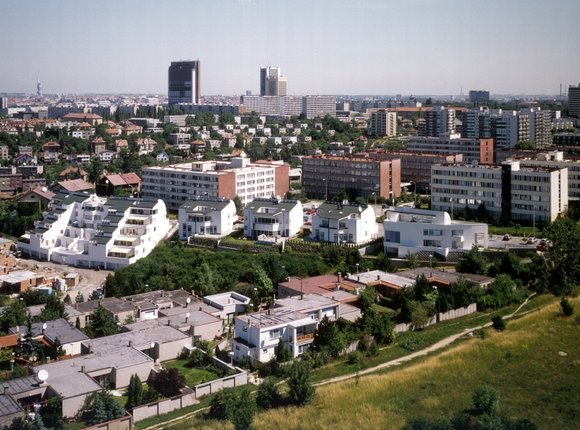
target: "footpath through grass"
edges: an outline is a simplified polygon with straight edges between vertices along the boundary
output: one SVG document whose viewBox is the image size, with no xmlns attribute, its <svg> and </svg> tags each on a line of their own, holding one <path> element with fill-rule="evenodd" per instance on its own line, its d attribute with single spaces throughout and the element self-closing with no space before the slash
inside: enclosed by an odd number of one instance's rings
<svg viewBox="0 0 580 430">
<path fill-rule="evenodd" d="M 553 303 L 540 310 L 508 322 L 506 332 L 497 332 L 488 328 L 484 337 L 475 336 L 451 347 L 441 353 L 383 373 L 364 376 L 345 382 L 318 387 L 314 404 L 303 408 L 286 408 L 259 413 L 254 422 L 254 428 L 258 430 L 274 428 L 297 429 L 342 429 L 365 428 L 400 429 L 408 418 L 419 416 L 449 418 L 458 412 L 471 407 L 471 394 L 476 387 L 486 384 L 496 389 L 500 394 L 502 412 L 512 418 L 528 418 L 533 420 L 540 429 L 577 429 L 580 421 L 580 344 L 579 340 L 580 318 L 574 316 L 567 318 L 561 316 L 558 300 L 552 299 Z M 580 309 L 580 298 L 571 300 L 576 309 Z"/>
<path fill-rule="evenodd" d="M 497 314 L 503 316 L 511 313 L 520 305 L 515 305 L 490 313 L 479 312 L 463 317 L 443 322 L 429 327 L 421 331 L 399 334 L 395 343 L 379 350 L 378 354 L 374 356 L 365 356 L 361 355 L 357 363 L 350 363 L 347 357 L 331 363 L 313 371 L 311 380 L 316 383 L 332 378 L 345 375 L 376 366 L 382 363 L 396 359 L 432 345 L 441 340 L 451 335 L 462 332 L 464 329 L 482 325 L 489 322 L 492 316 Z M 556 301 L 555 297 L 546 295 L 533 298 L 520 310 L 519 314 L 542 307 L 548 303 Z"/>
</svg>

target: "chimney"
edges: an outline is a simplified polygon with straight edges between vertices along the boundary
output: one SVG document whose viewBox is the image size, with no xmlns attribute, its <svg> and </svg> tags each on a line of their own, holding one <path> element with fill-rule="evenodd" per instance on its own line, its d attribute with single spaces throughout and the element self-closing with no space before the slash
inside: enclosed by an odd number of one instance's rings
<svg viewBox="0 0 580 430">
<path fill-rule="evenodd" d="M 375 280 L 380 281 L 380 276 L 381 275 L 377 274 L 377 279 Z"/>
<path fill-rule="evenodd" d="M 341 282 L 341 278 L 342 276 L 341 272 L 337 272 L 337 278 L 339 283 Z"/>
<path fill-rule="evenodd" d="M 133 344 L 132 340 L 129 340 L 128 343 L 128 347 L 132 347 L 133 345 Z"/>
<path fill-rule="evenodd" d="M 9 387 L 8 385 L 4 385 L 3 387 L 3 391 L 4 395 L 7 395 Z"/>
<path fill-rule="evenodd" d="M 85 368 L 84 364 L 83 366 L 81 366 L 80 372 L 84 373 L 86 368 Z"/>
</svg>

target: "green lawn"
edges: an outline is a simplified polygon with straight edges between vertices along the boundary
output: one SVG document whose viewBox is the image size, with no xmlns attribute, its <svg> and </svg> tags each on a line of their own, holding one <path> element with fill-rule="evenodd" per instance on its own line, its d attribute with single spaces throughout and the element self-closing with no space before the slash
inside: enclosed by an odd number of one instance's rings
<svg viewBox="0 0 580 430">
<path fill-rule="evenodd" d="M 256 430 L 273 428 L 300 429 L 341 429 L 364 428 L 400 429 L 408 418 L 419 416 L 448 419 L 458 412 L 471 407 L 471 396 L 474 389 L 485 383 L 499 391 L 501 412 L 512 418 L 528 418 L 533 420 L 540 429 L 576 429 L 580 420 L 580 367 L 578 360 L 580 353 L 579 331 L 580 317 L 563 318 L 560 314 L 558 301 L 554 299 L 552 304 L 518 319 L 509 321 L 505 332 L 498 333 L 488 328 L 486 338 L 475 336 L 451 347 L 442 353 L 419 360 L 409 365 L 390 369 L 378 375 L 363 376 L 348 382 L 319 387 L 313 405 L 302 408 L 286 408 L 260 413 L 253 423 Z M 580 306 L 580 297 L 572 300 L 577 310 Z"/>
<path fill-rule="evenodd" d="M 164 362 L 163 365 L 166 368 L 177 368 L 181 374 L 185 377 L 187 385 L 193 388 L 195 385 L 213 380 L 218 378 L 221 376 L 213 372 L 205 369 L 189 368 L 185 366 L 187 360 L 179 359 L 167 362 Z"/>
</svg>

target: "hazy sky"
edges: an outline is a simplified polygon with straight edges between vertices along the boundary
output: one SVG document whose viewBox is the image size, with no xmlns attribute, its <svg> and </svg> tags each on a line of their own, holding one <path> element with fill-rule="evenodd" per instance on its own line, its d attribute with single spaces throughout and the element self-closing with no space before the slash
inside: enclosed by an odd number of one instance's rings
<svg viewBox="0 0 580 430">
<path fill-rule="evenodd" d="M 167 68 L 172 60 L 199 59 L 201 63 L 201 95 L 256 93 L 259 89 L 259 68 L 264 65 L 279 66 L 288 80 L 288 94 L 456 94 L 474 89 L 488 89 L 491 93 L 558 94 L 560 84 L 578 84 L 580 80 L 580 0 L 223 0 L 0 0 L 0 26 L 2 33 L 0 52 L 0 92 L 35 92 L 37 72 L 46 93 L 167 93 Z"/>
</svg>

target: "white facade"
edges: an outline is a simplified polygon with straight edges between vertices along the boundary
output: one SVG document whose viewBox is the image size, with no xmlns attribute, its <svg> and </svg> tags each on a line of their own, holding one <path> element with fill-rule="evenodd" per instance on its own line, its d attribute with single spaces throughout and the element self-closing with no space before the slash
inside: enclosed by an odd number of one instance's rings
<svg viewBox="0 0 580 430">
<path fill-rule="evenodd" d="M 384 231 L 384 246 L 386 254 L 395 255 L 400 258 L 404 258 L 408 253 L 413 254 L 424 251 L 446 257 L 450 251 L 458 251 L 469 250 L 474 246 L 487 248 L 488 242 L 488 224 L 459 221 L 453 221 L 447 212 L 443 212 L 406 208 L 399 208 L 388 212 L 383 225 Z"/>
<path fill-rule="evenodd" d="M 276 195 L 276 174 L 277 166 L 261 164 L 251 164 L 248 158 L 234 157 L 231 162 L 209 161 L 202 161 L 144 168 L 142 172 L 142 194 L 145 199 L 163 199 L 170 210 L 176 210 L 187 200 L 200 198 L 225 198 L 232 199 L 237 195 L 244 204 L 258 197 L 264 198 Z"/>
<path fill-rule="evenodd" d="M 389 112 L 383 109 L 378 111 L 371 114 L 370 131 L 370 135 L 381 136 L 390 136 L 388 137 L 396 136 L 397 132 L 397 116 L 395 112 Z"/>
<path fill-rule="evenodd" d="M 378 230 L 379 227 L 376 221 L 374 210 L 370 205 L 355 205 L 343 204 L 325 203 L 320 206 L 312 217 L 312 230 L 311 237 L 315 240 L 323 242 L 346 243 L 361 244 L 377 238 Z"/>
<path fill-rule="evenodd" d="M 314 340 L 314 333 L 317 326 L 317 322 L 305 314 L 286 308 L 275 308 L 255 313 L 236 317 L 234 329 L 234 338 L 232 342 L 232 348 L 236 362 L 247 358 L 252 362 L 259 362 L 266 363 L 276 356 L 278 346 L 281 338 L 285 348 L 291 352 L 294 358 L 307 350 Z"/>
<path fill-rule="evenodd" d="M 301 201 L 289 200 L 267 199 L 255 199 L 246 205 L 244 212 L 244 234 L 249 237 L 256 238 L 262 235 L 270 237 L 292 237 L 298 233 L 303 223 L 303 213 Z"/>
<path fill-rule="evenodd" d="M 315 332 L 319 322 L 326 316 L 333 322 L 341 317 L 341 309 L 345 309 L 348 319 L 352 321 L 360 316 L 360 310 L 349 305 L 344 305 L 334 299 L 315 294 L 306 294 L 302 297 L 294 297 L 277 300 L 275 308 L 241 316 L 235 318 L 234 335 L 232 346 L 235 360 L 248 359 L 252 362 L 258 361 L 264 363 L 274 358 L 281 338 L 284 348 L 291 353 L 292 357 L 296 357 L 304 353 L 314 342 Z"/>
<path fill-rule="evenodd" d="M 247 308 L 251 301 L 249 297 L 243 295 L 232 291 L 228 292 L 216 294 L 203 297 L 203 302 L 219 310 L 219 317 L 223 320 L 231 320 L 238 314 L 246 312 Z"/>
<path fill-rule="evenodd" d="M 473 211 L 483 204 L 489 216 L 498 219 L 519 220 L 544 223 L 552 222 L 568 208 L 568 169 L 556 166 L 549 168 L 522 168 L 519 161 L 507 161 L 499 165 L 438 164 L 432 166 L 431 209 L 438 211 L 448 211 L 452 214 L 467 207 Z"/>
<path fill-rule="evenodd" d="M 233 200 L 210 199 L 206 200 L 191 200 L 186 202 L 180 207 L 178 212 L 179 226 L 179 236 L 181 240 L 187 240 L 190 236 L 208 234 L 224 236 L 230 234 L 233 230 L 233 224 L 237 220 L 236 209 Z"/>
<path fill-rule="evenodd" d="M 580 161 L 578 160 L 565 159 L 563 151 L 550 151 L 548 152 L 535 154 L 535 158 L 517 158 L 517 159 L 522 167 L 531 168 L 546 168 L 550 169 L 557 168 L 566 168 L 568 172 L 568 195 L 570 200 L 580 200 Z"/>
<path fill-rule="evenodd" d="M 38 222 L 35 229 L 19 239 L 18 245 L 22 252 L 34 258 L 81 267 L 102 267 L 108 269 L 113 269 L 126 266 L 148 255 L 159 242 L 164 239 L 171 227 L 166 211 L 165 205 L 161 200 L 149 202 L 123 198 L 112 198 L 108 200 L 93 195 L 79 194 L 57 194 L 53 201 L 53 209 L 42 221 Z"/>
</svg>

